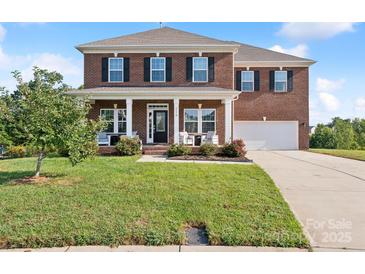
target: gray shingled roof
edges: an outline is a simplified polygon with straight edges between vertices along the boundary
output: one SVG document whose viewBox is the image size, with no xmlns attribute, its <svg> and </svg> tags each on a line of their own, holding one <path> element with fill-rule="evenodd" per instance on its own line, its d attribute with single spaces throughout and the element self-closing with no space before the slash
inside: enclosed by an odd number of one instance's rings
<svg viewBox="0 0 365 274">
<path fill-rule="evenodd" d="M 224 41 L 188 32 L 168 27 L 164 27 L 162 28 L 154 29 L 142 32 L 117 37 L 108 39 L 100 40 L 79 45 L 77 48 L 90 47 L 113 46 L 117 46 L 154 45 L 213 45 L 222 46 L 227 45 L 231 46 L 237 44 L 233 42 Z"/>
<path fill-rule="evenodd" d="M 282 53 L 263 48 L 261 48 L 254 46 L 237 42 L 234 43 L 239 44 L 238 52 L 235 55 L 235 61 L 299 61 L 314 62 L 313 60 L 299 57 L 292 55 Z"/>
<path fill-rule="evenodd" d="M 162 46 L 160 45 L 171 46 L 173 45 L 180 46 L 194 45 L 199 46 L 226 46 L 237 47 L 239 51 L 235 55 L 235 61 L 247 61 L 251 62 L 260 61 L 293 61 L 314 63 L 314 61 L 309 59 L 299 57 L 249 45 L 233 41 L 225 41 L 200 35 L 172 28 L 168 27 L 164 27 L 162 28 L 154 29 L 150 30 L 108 39 L 100 40 L 79 45 L 80 46 L 75 47 L 81 51 L 86 48 L 101 47 L 136 46 Z"/>
</svg>

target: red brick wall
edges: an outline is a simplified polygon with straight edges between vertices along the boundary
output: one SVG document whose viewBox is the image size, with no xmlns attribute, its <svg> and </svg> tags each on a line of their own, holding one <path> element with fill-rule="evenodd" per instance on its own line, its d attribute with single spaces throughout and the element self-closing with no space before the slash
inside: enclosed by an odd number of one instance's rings
<svg viewBox="0 0 365 274">
<path fill-rule="evenodd" d="M 308 102 L 309 98 L 308 89 L 308 68 L 304 68 L 288 68 L 288 70 L 293 70 L 293 91 L 282 93 L 276 93 L 269 90 L 269 70 L 278 70 L 278 68 L 250 68 L 253 70 L 260 70 L 260 91 L 256 91 L 251 93 L 241 93 L 238 100 L 234 102 L 234 120 L 258 120 L 262 121 L 262 117 L 266 116 L 268 121 L 273 120 L 299 120 L 299 149 L 307 149 L 309 145 L 308 124 L 309 126 L 309 107 Z M 246 68 L 235 68 L 235 71 L 240 70 L 246 70 Z"/>
<path fill-rule="evenodd" d="M 160 54 L 161 57 L 172 57 L 172 81 L 164 83 L 156 83 L 144 82 L 144 57 L 153 57 L 157 55 L 153 54 L 119 54 L 118 57 L 130 57 L 130 78 L 129 82 L 121 83 L 110 83 L 101 81 L 101 61 L 103 57 L 114 57 L 114 54 L 84 54 L 84 84 L 85 88 L 91 88 L 105 86 L 212 86 L 231 89 L 233 81 L 233 74 L 232 53 L 209 53 L 203 54 L 203 56 L 214 57 L 215 63 L 215 82 L 200 83 L 186 82 L 186 57 L 197 57 L 199 54 L 172 53 L 170 54 Z"/>
</svg>

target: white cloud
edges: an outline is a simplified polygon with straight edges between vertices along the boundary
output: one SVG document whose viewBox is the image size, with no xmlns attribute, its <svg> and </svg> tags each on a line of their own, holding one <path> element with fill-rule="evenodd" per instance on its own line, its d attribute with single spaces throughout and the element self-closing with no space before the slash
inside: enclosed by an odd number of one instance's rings
<svg viewBox="0 0 365 274">
<path fill-rule="evenodd" d="M 356 111 L 360 112 L 364 112 L 365 114 L 365 97 L 360 97 L 356 99 L 355 102 L 355 107 Z"/>
<path fill-rule="evenodd" d="M 51 71 L 56 71 L 60 73 L 65 76 L 82 76 L 82 72 L 80 68 L 75 64 L 71 58 L 66 58 L 59 54 L 47 53 L 41 53 L 43 54 L 38 54 L 31 57 L 32 60 L 30 65 L 22 71 L 24 79 L 27 80 L 31 79 L 33 72 L 33 67 L 36 66 L 43 69 L 47 69 Z"/>
<path fill-rule="evenodd" d="M 4 39 L 5 38 L 6 30 L 1 24 L 0 27 L 0 41 L 1 43 Z"/>
<path fill-rule="evenodd" d="M 319 92 L 324 92 L 326 93 L 333 92 L 342 88 L 345 82 L 345 79 L 334 80 L 330 80 L 325 78 L 318 77 L 316 83 L 316 90 Z"/>
<path fill-rule="evenodd" d="M 3 50 L 0 44 L 0 69 L 7 68 L 10 63 L 10 58 Z"/>
<path fill-rule="evenodd" d="M 283 48 L 282 46 L 278 45 L 274 45 L 274 46 L 269 49 L 277 52 L 289 54 L 301 57 L 306 57 L 308 53 L 308 49 L 307 45 L 304 44 L 300 44 L 292 48 Z"/>
<path fill-rule="evenodd" d="M 305 41 L 315 39 L 321 40 L 330 38 L 335 36 L 341 33 L 348 32 L 354 32 L 354 23 L 284 23 L 278 33 L 278 35 L 286 37 L 292 39 L 296 40 Z"/>
<path fill-rule="evenodd" d="M 320 100 L 323 104 L 326 110 L 332 112 L 338 110 L 340 106 L 340 103 L 338 99 L 332 94 L 325 92 L 320 92 L 319 94 L 319 98 Z"/>
</svg>

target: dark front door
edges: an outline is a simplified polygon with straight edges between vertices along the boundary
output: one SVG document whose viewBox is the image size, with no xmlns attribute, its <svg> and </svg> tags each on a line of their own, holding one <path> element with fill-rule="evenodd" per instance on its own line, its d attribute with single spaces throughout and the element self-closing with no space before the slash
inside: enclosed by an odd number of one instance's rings
<svg viewBox="0 0 365 274">
<path fill-rule="evenodd" d="M 167 110 L 155 110 L 154 113 L 154 124 L 153 126 L 154 130 L 154 134 L 153 139 L 154 143 L 167 143 L 168 136 L 167 127 L 168 123 L 167 122 Z"/>
</svg>

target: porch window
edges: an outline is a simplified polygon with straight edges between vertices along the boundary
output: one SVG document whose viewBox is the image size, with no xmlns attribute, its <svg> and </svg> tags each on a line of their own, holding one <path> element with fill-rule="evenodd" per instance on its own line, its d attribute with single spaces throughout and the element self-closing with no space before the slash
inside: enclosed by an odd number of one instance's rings
<svg viewBox="0 0 365 274">
<path fill-rule="evenodd" d="M 114 110 L 112 109 L 102 109 L 101 112 L 101 117 L 107 124 L 106 129 L 105 127 L 104 132 L 113 133 L 114 131 Z"/>
<path fill-rule="evenodd" d="M 215 131 L 215 110 L 213 109 L 202 109 L 202 133 L 206 133 L 209 131 Z"/>
<path fill-rule="evenodd" d="M 254 71 L 242 71 L 241 74 L 241 91 L 249 92 L 254 91 Z"/>
<path fill-rule="evenodd" d="M 287 90 L 287 71 L 275 71 L 275 91 L 278 92 L 286 92 Z"/>
<path fill-rule="evenodd" d="M 185 131 L 189 132 L 190 133 L 198 133 L 198 110 L 196 109 L 186 109 L 184 115 L 185 121 L 184 123 L 185 127 Z"/>
<path fill-rule="evenodd" d="M 107 124 L 106 129 L 105 127 L 104 132 L 109 133 L 116 133 L 125 134 L 126 132 L 126 109 L 101 109 L 100 112 L 100 116 Z"/>
<path fill-rule="evenodd" d="M 151 57 L 151 82 L 165 82 L 166 70 L 166 61 L 165 57 Z"/>
<path fill-rule="evenodd" d="M 123 58 L 109 58 L 109 82 L 123 82 L 123 67 L 124 65 Z"/>
<path fill-rule="evenodd" d="M 126 117 L 126 109 L 121 109 L 117 110 L 118 112 L 118 133 L 126 133 L 126 122 L 127 124 Z"/>
<path fill-rule="evenodd" d="M 186 132 L 191 133 L 206 133 L 209 131 L 215 131 L 216 127 L 216 110 L 214 109 L 185 109 L 184 112 L 184 127 Z"/>
<path fill-rule="evenodd" d="M 207 82 L 208 80 L 208 57 L 194 57 L 193 60 L 193 82 Z"/>
</svg>

